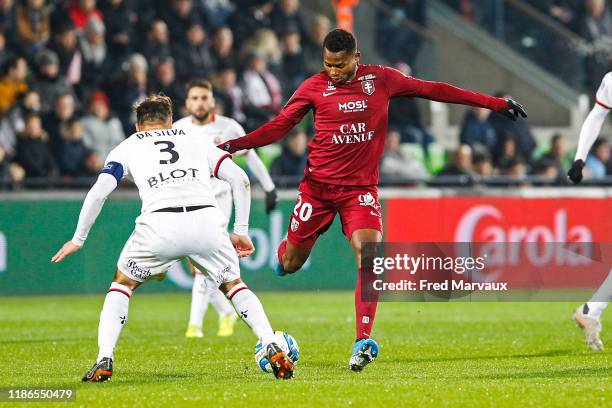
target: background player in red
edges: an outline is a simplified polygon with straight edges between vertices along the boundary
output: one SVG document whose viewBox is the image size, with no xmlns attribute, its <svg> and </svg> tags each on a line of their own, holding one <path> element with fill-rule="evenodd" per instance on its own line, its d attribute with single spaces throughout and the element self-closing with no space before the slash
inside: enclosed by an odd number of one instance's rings
<svg viewBox="0 0 612 408">
<path fill-rule="evenodd" d="M 378 165 L 383 151 L 388 119 L 388 104 L 391 97 L 420 97 L 437 101 L 483 107 L 501 113 L 515 121 L 518 116 L 527 117 L 523 107 L 514 101 L 489 96 L 458 88 L 445 83 L 426 81 L 407 76 L 392 68 L 382 66 L 361 64 L 354 37 L 349 31 L 334 29 L 325 37 L 323 53 L 323 71 L 310 77 L 302 83 L 278 116 L 246 136 L 229 141 L 219 147 L 231 152 L 263 146 L 277 141 L 287 134 L 310 109 L 314 111 L 315 137 L 309 144 L 309 156 L 290 223 L 287 237 L 278 248 L 278 273 L 282 275 L 295 272 L 305 263 L 317 238 L 329 228 L 336 214 L 340 214 L 343 232 L 351 244 L 360 269 L 362 244 L 382 241 L 382 220 L 377 188 L 379 170 Z M 356 321 L 356 339 L 348 367 L 358 372 L 378 356 L 378 345 L 370 336 L 377 306 L 375 299 L 362 299 L 362 280 L 359 271 L 355 293 Z"/>
</svg>

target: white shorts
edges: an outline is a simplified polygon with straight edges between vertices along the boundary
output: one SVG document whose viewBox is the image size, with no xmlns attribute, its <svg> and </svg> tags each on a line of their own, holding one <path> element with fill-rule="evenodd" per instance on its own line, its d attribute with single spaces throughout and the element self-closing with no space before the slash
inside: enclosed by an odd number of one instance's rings
<svg viewBox="0 0 612 408">
<path fill-rule="evenodd" d="M 217 207 L 208 207 L 188 212 L 154 212 L 141 214 L 135 221 L 136 227 L 124 246 L 117 264 L 118 270 L 135 281 L 142 282 L 149 279 L 163 279 L 168 268 L 177 261 L 186 257 L 200 270 L 204 271 L 216 285 L 234 280 L 240 277 L 238 258 L 236 252 L 231 243 L 226 228 L 226 218 Z"/>
</svg>

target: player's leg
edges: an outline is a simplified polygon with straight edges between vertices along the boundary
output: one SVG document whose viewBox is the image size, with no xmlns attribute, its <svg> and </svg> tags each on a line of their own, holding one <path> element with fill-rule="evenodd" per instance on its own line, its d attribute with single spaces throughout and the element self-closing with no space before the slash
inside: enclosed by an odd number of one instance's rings
<svg viewBox="0 0 612 408">
<path fill-rule="evenodd" d="M 365 301 L 362 293 L 364 292 L 361 265 L 361 254 L 362 248 L 364 243 L 382 242 L 382 233 L 375 229 L 361 229 L 355 231 L 352 235 L 351 242 L 351 246 L 354 252 L 358 268 L 358 272 L 354 298 L 355 298 L 356 328 L 356 338 L 353 348 L 353 352 L 348 366 L 355 371 L 361 371 L 366 365 L 374 360 L 378 354 L 378 345 L 370 336 L 377 310 L 378 298 L 372 299 L 371 296 Z"/>
<path fill-rule="evenodd" d="M 255 335 L 265 346 L 277 378 L 290 378 L 293 373 L 293 365 L 286 355 L 275 342 L 274 332 L 262 305 L 258 298 L 240 278 L 239 264 L 237 254 L 230 241 L 226 228 L 219 220 L 219 211 L 214 208 L 209 211 L 201 213 L 201 218 L 194 221 L 194 226 L 206 225 L 208 234 L 200 234 L 197 241 L 192 241 L 193 249 L 188 257 L 198 269 L 203 271 L 214 281 L 232 304 L 238 315 L 251 329 Z"/>
<path fill-rule="evenodd" d="M 351 357 L 349 361 L 349 368 L 355 371 L 360 371 L 378 356 L 378 345 L 370 337 L 377 309 L 378 298 L 377 293 L 365 292 L 364 287 L 365 283 L 363 277 L 361 267 L 362 251 L 364 244 L 382 242 L 382 228 L 381 207 L 378 201 L 377 191 L 375 187 L 357 188 L 345 191 L 341 198 L 337 202 L 344 234 L 349 240 L 355 256 L 357 267 L 357 281 L 355 291 L 356 334 Z"/>
<path fill-rule="evenodd" d="M 574 314 L 574 319 L 580 328 L 584 330 L 587 346 L 593 350 L 603 350 L 604 346 L 600 336 L 602 328 L 601 321 L 601 315 L 612 299 L 612 270 L 610 270 L 607 277 L 588 302 L 578 307 Z"/>
<path fill-rule="evenodd" d="M 218 313 L 219 317 L 218 328 L 217 335 L 223 337 L 233 335 L 235 324 L 238 318 L 231 304 L 222 292 L 215 287 L 208 292 L 208 298 L 210 303 Z M 233 202 L 231 191 L 228 184 L 222 181 L 215 181 L 215 198 L 221 211 L 227 220 L 225 228 L 227 229 L 227 225 L 231 217 Z"/>
<path fill-rule="evenodd" d="M 203 320 L 207 310 L 211 292 L 217 289 L 207 287 L 206 282 L 206 276 L 201 272 L 195 269 L 192 264 L 188 260 L 188 267 L 194 276 L 194 280 L 192 288 L 192 295 L 188 327 L 185 336 L 189 338 L 199 338 L 203 337 L 202 324 L 203 326 Z"/>
<path fill-rule="evenodd" d="M 231 336 L 234 332 L 234 327 L 238 317 L 231 304 L 222 292 L 218 289 L 213 289 L 209 291 L 210 303 L 215 308 L 219 315 L 218 328 L 217 335 L 221 337 Z"/>
<path fill-rule="evenodd" d="M 96 362 L 90 370 L 83 377 L 82 381 L 100 382 L 109 380 L 112 376 L 114 353 L 115 348 L 121 332 L 128 318 L 129 301 L 133 292 L 141 283 L 130 278 L 117 270 L 106 296 L 100 316 L 98 331 L 98 341 L 99 351 Z"/>
<path fill-rule="evenodd" d="M 307 260 L 314 245 L 319 236 L 325 232 L 331 225 L 335 216 L 336 211 L 329 203 L 318 198 L 306 181 L 300 185 L 300 189 L 289 224 L 287 236 L 280 244 L 277 251 L 277 255 L 278 263 L 276 269 L 277 274 L 281 276 L 288 274 L 294 273 L 300 269 Z"/>
</svg>

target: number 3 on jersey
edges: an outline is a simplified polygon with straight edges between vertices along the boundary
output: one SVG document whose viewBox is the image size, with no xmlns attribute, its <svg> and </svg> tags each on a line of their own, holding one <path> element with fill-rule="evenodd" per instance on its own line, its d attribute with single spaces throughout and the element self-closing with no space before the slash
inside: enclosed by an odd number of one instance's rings
<svg viewBox="0 0 612 408">
<path fill-rule="evenodd" d="M 304 222 L 309 220 L 312 215 L 313 209 L 312 205 L 306 202 L 302 202 L 302 197 L 300 193 L 298 196 L 298 200 L 294 208 L 293 213 L 294 217 L 299 217 L 300 220 Z"/>
<path fill-rule="evenodd" d="M 166 160 L 160 160 L 159 163 L 162 164 L 172 164 L 178 161 L 179 157 L 179 155 L 177 151 L 172 149 L 176 148 L 175 147 L 175 143 L 168 141 L 158 141 L 154 142 L 155 145 L 164 144 L 166 145 L 166 147 L 160 149 L 160 152 L 163 152 L 170 153 L 171 155 L 170 159 Z"/>
</svg>

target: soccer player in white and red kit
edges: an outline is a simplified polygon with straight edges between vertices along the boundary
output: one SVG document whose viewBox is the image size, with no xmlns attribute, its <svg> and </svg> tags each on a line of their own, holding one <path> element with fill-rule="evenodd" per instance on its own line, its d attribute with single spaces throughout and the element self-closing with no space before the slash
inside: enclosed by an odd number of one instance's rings
<svg viewBox="0 0 612 408">
<path fill-rule="evenodd" d="M 407 76 L 389 67 L 361 64 L 354 36 L 345 30 L 335 29 L 326 36 L 323 49 L 323 71 L 308 78 L 301 84 L 277 117 L 244 137 L 229 141 L 219 146 L 230 152 L 259 147 L 278 141 L 296 125 L 309 110 L 314 110 L 315 137 L 309 144 L 309 157 L 304 171 L 305 177 L 299 187 L 297 202 L 290 221 L 287 238 L 278 248 L 279 271 L 281 275 L 297 271 L 307 259 L 316 240 L 331 224 L 336 214 L 340 214 L 343 233 L 351 243 L 359 269 L 361 265 L 361 247 L 365 243 L 382 241 L 382 222 L 377 190 L 379 163 L 383 150 L 387 130 L 389 100 L 393 97 L 420 97 L 437 101 L 483 107 L 499 112 L 513 119 L 526 115 L 521 105 L 513 101 L 489 96 L 458 88 L 445 83 L 426 81 Z M 360 371 L 378 355 L 378 346 L 370 336 L 378 302 L 362 299 L 362 279 L 358 277 L 355 292 L 356 322 L 356 339 L 348 366 L 355 371 Z"/>
</svg>

